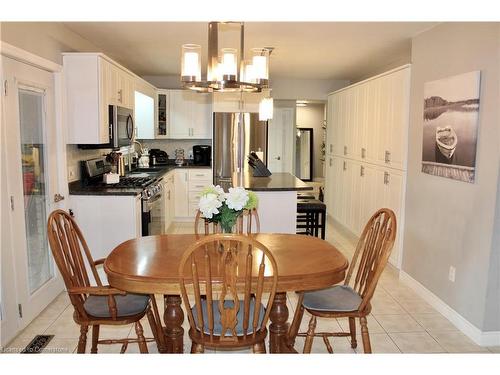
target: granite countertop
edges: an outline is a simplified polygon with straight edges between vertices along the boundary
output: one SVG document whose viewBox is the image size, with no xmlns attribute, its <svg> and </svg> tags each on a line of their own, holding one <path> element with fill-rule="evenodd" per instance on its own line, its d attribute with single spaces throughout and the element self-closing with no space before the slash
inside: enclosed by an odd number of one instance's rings
<svg viewBox="0 0 500 375">
<path fill-rule="evenodd" d="M 274 173 L 268 177 L 253 177 L 252 173 L 235 173 L 233 176 L 233 186 L 241 186 L 248 190 L 257 191 L 296 191 L 313 190 L 312 186 L 309 186 L 295 176 L 289 173 Z"/>
<path fill-rule="evenodd" d="M 115 188 L 112 184 L 108 185 L 103 184 L 101 185 L 84 185 L 79 181 L 74 181 L 68 184 L 70 195 L 105 195 L 128 196 L 135 196 L 141 194 L 143 188 Z M 147 174 L 151 177 L 158 178 L 175 169 L 186 168 L 208 169 L 212 166 L 205 166 L 195 165 L 191 163 L 187 163 L 181 166 L 169 163 L 164 165 L 159 164 L 148 168 L 137 168 L 132 171 L 127 173 L 125 176 L 132 177 L 136 174 Z"/>
</svg>

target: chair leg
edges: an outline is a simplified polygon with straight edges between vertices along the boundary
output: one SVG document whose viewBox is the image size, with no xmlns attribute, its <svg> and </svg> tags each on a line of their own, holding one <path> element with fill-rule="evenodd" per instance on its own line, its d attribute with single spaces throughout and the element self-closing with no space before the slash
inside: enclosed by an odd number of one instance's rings
<svg viewBox="0 0 500 375">
<path fill-rule="evenodd" d="M 192 341 L 191 350 L 191 354 L 200 354 L 204 353 L 204 346 L 200 344 L 193 342 Z"/>
<path fill-rule="evenodd" d="M 138 340 L 138 344 L 140 352 L 141 353 L 147 354 L 148 350 L 145 338 L 143 332 L 143 328 L 139 320 L 138 322 L 135 322 L 135 329 L 137 336 Z"/>
<path fill-rule="evenodd" d="M 372 353 L 369 335 L 367 324 L 367 320 L 365 316 L 360 318 L 361 329 L 362 339 L 363 343 L 364 353 Z"/>
<path fill-rule="evenodd" d="M 262 341 L 262 342 L 254 344 L 252 348 L 254 354 L 266 354 L 266 352 L 265 341 Z"/>
<path fill-rule="evenodd" d="M 312 316 L 310 321 L 304 346 L 303 353 L 307 354 L 311 352 L 312 344 L 313 342 L 316 325 L 316 317 Z"/>
<path fill-rule="evenodd" d="M 351 348 L 355 349 L 357 347 L 356 330 L 355 318 L 353 317 L 349 317 L 349 326 L 351 338 Z"/>
<path fill-rule="evenodd" d="M 99 332 L 100 326 L 98 325 L 93 325 L 92 328 L 92 342 L 91 353 L 93 354 L 97 354 L 98 350 L 98 346 Z"/>
<path fill-rule="evenodd" d="M 157 302 L 155 297 L 153 293 L 151 296 L 151 301 L 154 315 L 157 329 L 159 344 L 158 343 L 159 349 L 160 353 L 166 353 L 166 338 L 163 330 L 162 323 L 158 310 Z"/>
<path fill-rule="evenodd" d="M 160 339 L 156 321 L 152 311 L 150 310 L 152 309 L 148 309 L 147 313 L 146 313 L 149 324 L 151 328 L 152 333 L 158 348 L 159 353 L 163 352 L 163 344 Z"/>
<path fill-rule="evenodd" d="M 77 352 L 77 353 L 81 354 L 85 353 L 86 347 L 87 335 L 88 329 L 88 325 L 83 325 L 83 323 L 80 327 L 80 335 L 78 343 Z"/>
<path fill-rule="evenodd" d="M 302 293 L 299 293 L 298 301 L 293 320 L 290 326 L 288 335 L 288 339 L 290 346 L 294 347 L 296 337 L 300 328 L 300 325 L 303 317 L 304 311 L 302 304 L 304 296 L 304 292 L 300 292 Z"/>
</svg>

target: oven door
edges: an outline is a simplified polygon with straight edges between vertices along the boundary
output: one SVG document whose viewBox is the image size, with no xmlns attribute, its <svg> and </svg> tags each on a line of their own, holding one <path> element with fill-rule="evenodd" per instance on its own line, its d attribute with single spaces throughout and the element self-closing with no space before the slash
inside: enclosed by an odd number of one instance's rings
<svg viewBox="0 0 500 375">
<path fill-rule="evenodd" d="M 116 107 L 116 115 L 115 119 L 116 123 L 116 132 L 117 138 L 115 144 L 117 144 L 117 147 L 130 146 L 132 142 L 134 136 L 134 132 L 133 111 L 129 109 L 121 107 Z"/>
<path fill-rule="evenodd" d="M 142 202 L 142 235 L 144 236 L 165 234 L 165 209 L 164 196 L 162 191 L 151 198 L 147 200 L 143 199 Z"/>
</svg>

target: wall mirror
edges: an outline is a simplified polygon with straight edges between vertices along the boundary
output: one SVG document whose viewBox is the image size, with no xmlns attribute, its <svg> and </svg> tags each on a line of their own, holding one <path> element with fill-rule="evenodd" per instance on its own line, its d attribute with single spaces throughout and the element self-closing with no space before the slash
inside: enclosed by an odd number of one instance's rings
<svg viewBox="0 0 500 375">
<path fill-rule="evenodd" d="M 304 181 L 312 181 L 313 171 L 313 128 L 297 128 L 296 141 L 296 148 L 295 173 L 297 177 Z"/>
</svg>

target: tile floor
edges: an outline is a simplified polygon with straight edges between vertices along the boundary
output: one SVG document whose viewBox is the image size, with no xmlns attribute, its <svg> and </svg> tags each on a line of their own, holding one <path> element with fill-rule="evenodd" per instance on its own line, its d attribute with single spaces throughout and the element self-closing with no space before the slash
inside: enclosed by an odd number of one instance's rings
<svg viewBox="0 0 500 375">
<path fill-rule="evenodd" d="M 372 301 L 372 314 L 367 318 L 373 353 L 500 353 L 500 347 L 487 348 L 478 346 L 459 331 L 445 318 L 419 297 L 410 289 L 399 281 L 397 271 L 389 265 L 382 276 Z M 75 352 L 79 334 L 79 329 L 72 319 L 73 309 L 66 294 L 62 293 L 21 333 L 7 347 L 8 352 L 20 351 L 29 343 L 36 334 L 51 334 L 55 336 L 44 351 L 48 353 L 71 353 Z M 327 239 L 351 260 L 356 241 L 346 233 L 329 222 L 327 230 Z M 336 353 L 362 353 L 362 339 L 358 336 L 358 349 L 351 349 L 349 339 L 342 337 L 337 337 L 330 341 Z M 131 325 L 119 327 L 101 327 L 101 337 L 113 338 L 135 336 L 135 331 Z M 346 319 L 318 319 L 318 330 L 348 331 L 348 323 Z M 174 223 L 169 233 L 191 233 L 193 229 L 191 223 Z M 328 353 L 321 338 L 315 338 L 312 348 L 313 353 Z M 296 307 L 296 296 L 292 293 L 288 293 L 289 320 L 291 321 Z M 100 345 L 99 353 L 118 353 L 121 345 Z M 188 324 L 185 320 L 184 327 L 186 332 L 184 340 L 185 352 L 189 352 L 190 344 L 187 334 Z M 295 348 L 301 352 L 304 344 L 304 338 L 297 338 Z M 138 353 L 137 345 L 131 344 L 126 353 Z M 146 335 L 152 337 L 146 318 L 143 323 Z M 303 320 L 301 330 L 305 330 L 309 319 L 306 312 Z M 250 349 L 240 351 L 221 351 L 225 353 L 249 353 Z M 157 353 L 154 343 L 149 343 L 150 353 Z M 162 298 L 158 296 L 159 308 L 163 308 Z M 90 333 L 86 350 L 90 349 Z M 207 350 L 206 353 L 215 353 Z M 358 333 L 360 332 L 358 320 Z"/>
</svg>

